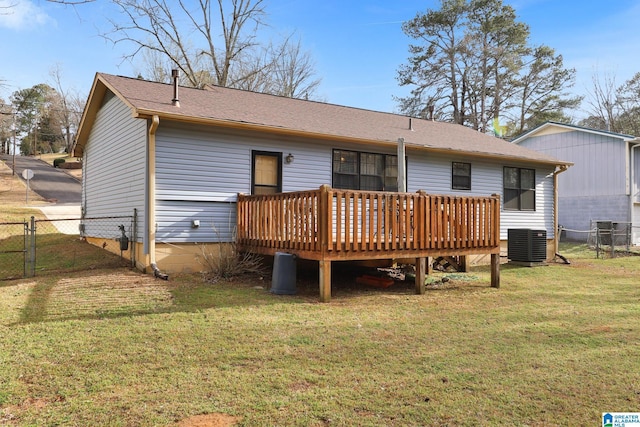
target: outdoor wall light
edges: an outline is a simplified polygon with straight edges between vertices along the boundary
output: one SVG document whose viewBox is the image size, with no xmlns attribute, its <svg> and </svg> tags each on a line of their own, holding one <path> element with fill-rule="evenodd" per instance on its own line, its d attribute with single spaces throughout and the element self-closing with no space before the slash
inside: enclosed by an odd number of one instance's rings
<svg viewBox="0 0 640 427">
<path fill-rule="evenodd" d="M 288 164 L 292 163 L 294 161 L 294 157 L 290 152 L 285 158 L 285 162 Z"/>
<path fill-rule="evenodd" d="M 191 227 L 194 228 L 199 228 L 200 224 L 200 221 L 198 220 L 192 220 Z"/>
</svg>

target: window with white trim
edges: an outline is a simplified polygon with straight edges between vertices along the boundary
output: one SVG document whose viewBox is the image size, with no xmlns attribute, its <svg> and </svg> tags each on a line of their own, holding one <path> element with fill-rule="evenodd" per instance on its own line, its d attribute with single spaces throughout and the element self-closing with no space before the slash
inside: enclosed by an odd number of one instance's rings
<svg viewBox="0 0 640 427">
<path fill-rule="evenodd" d="M 333 180 L 332 186 L 335 188 L 374 191 L 397 191 L 398 164 L 396 155 L 379 154 L 346 150 L 334 149 L 332 166 Z"/>
<path fill-rule="evenodd" d="M 504 207 L 505 210 L 525 210 L 534 211 L 536 207 L 535 204 L 536 193 L 535 186 L 535 169 L 511 167 L 503 167 Z"/>
<path fill-rule="evenodd" d="M 471 190 L 471 163 L 456 162 L 452 162 L 452 189 L 457 190 Z"/>
</svg>

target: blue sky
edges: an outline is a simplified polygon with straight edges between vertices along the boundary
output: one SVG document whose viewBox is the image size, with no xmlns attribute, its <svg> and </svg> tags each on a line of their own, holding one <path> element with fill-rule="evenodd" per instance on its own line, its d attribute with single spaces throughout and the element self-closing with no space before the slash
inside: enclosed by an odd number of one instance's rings
<svg viewBox="0 0 640 427">
<path fill-rule="evenodd" d="M 397 86 L 396 69 L 407 60 L 409 40 L 401 31 L 401 23 L 414 17 L 417 12 L 440 6 L 438 0 L 267 0 L 268 19 L 274 31 L 284 33 L 295 31 L 315 61 L 318 75 L 323 80 L 318 94 L 327 102 L 382 111 L 394 112 L 397 106 L 392 97 L 407 95 L 408 89 Z M 62 72 L 64 86 L 87 95 L 96 72 L 135 76 L 140 68 L 121 59 L 131 46 L 121 45 L 114 46 L 99 35 L 109 29 L 108 18 L 113 16 L 114 8 L 107 0 L 71 7 L 39 0 L 0 0 L 0 79 L 5 86 L 0 89 L 0 98 L 6 99 L 15 90 L 27 88 L 39 83 L 53 83 L 48 71 L 57 64 Z M 589 88 L 593 74 L 614 76 L 618 86 L 640 71 L 640 32 L 636 30 L 640 19 L 640 3 L 636 0 L 504 0 L 505 4 L 513 5 L 520 20 L 530 26 L 532 44 L 547 44 L 564 56 L 565 66 L 577 69 L 577 81 L 573 92 L 583 93 Z M 1 7 L 8 4 L 15 5 L 9 12 Z"/>
</svg>

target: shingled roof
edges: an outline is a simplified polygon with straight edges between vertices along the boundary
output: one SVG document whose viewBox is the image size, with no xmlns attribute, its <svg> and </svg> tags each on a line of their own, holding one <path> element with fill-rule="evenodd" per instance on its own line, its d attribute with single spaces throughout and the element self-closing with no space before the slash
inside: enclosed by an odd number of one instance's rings
<svg viewBox="0 0 640 427">
<path fill-rule="evenodd" d="M 179 107 L 173 104 L 173 85 L 99 73 L 97 73 L 82 119 L 76 142 L 76 155 L 81 155 L 97 112 L 107 91 L 111 91 L 131 108 L 134 117 L 147 118 L 156 115 L 162 120 L 172 120 L 249 129 L 267 132 L 305 136 L 313 138 L 381 144 L 396 145 L 399 138 L 404 138 L 406 146 L 441 152 L 455 151 L 477 156 L 515 160 L 554 165 L 571 164 L 457 124 L 410 118 L 405 116 L 319 102 L 296 99 L 214 86 L 199 89 L 179 87 Z"/>
</svg>

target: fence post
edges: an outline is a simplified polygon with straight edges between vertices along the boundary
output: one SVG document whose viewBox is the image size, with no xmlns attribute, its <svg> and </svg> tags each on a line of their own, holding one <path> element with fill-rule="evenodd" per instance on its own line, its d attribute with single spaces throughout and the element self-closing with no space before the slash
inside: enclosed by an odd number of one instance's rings
<svg viewBox="0 0 640 427">
<path fill-rule="evenodd" d="M 35 277 L 36 248 L 36 232 L 35 217 L 31 215 L 30 228 L 30 233 L 28 233 L 29 238 L 28 239 L 29 242 L 28 247 L 28 267 L 27 277 Z"/>
<path fill-rule="evenodd" d="M 131 250 L 131 265 L 134 269 L 136 265 L 137 245 L 137 208 L 134 208 L 133 216 L 132 235 L 130 240 L 132 245 Z"/>
<path fill-rule="evenodd" d="M 23 230 L 24 234 L 23 243 L 23 278 L 29 277 L 28 276 L 27 270 L 28 272 L 29 252 L 30 243 L 29 234 L 29 223 L 25 220 L 23 224 L 24 228 Z"/>
</svg>

